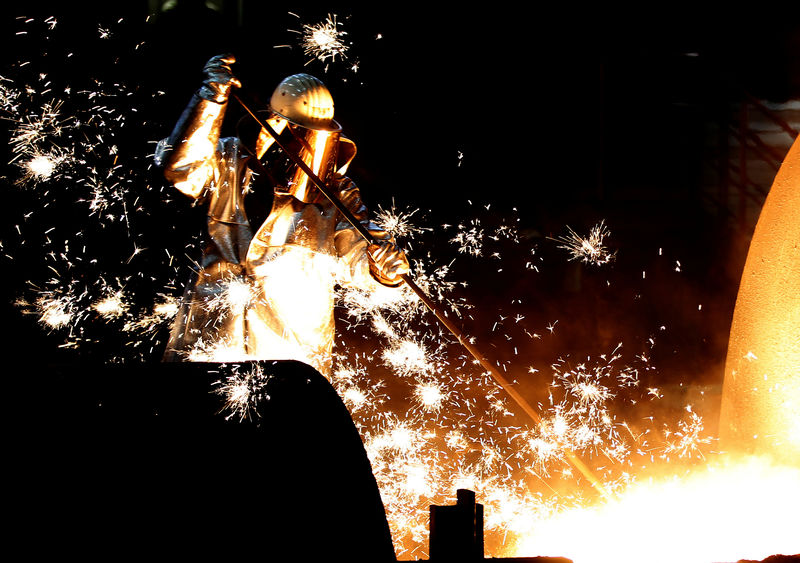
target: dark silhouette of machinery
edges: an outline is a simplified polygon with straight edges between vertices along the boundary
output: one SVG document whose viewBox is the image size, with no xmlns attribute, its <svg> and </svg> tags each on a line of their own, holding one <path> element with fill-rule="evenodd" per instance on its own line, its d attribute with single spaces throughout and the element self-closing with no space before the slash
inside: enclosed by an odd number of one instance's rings
<svg viewBox="0 0 800 563">
<path fill-rule="evenodd" d="M 17 401 L 6 410 L 14 426 L 5 451 L 10 469 L 4 496 L 7 513 L 15 515 L 6 535 L 25 557 L 78 555 L 83 559 L 119 560 L 125 556 L 185 560 L 202 555 L 232 560 L 252 556 L 273 561 L 395 561 L 395 555 L 382 501 L 363 444 L 346 408 L 330 384 L 312 368 L 298 361 L 262 362 L 271 375 L 247 420 L 223 416 L 224 397 L 214 393 L 214 383 L 224 377 L 221 364 L 188 363 L 100 367 L 78 366 L 48 369 L 27 376 L 9 396 L 35 397 L 35 408 Z"/>
</svg>

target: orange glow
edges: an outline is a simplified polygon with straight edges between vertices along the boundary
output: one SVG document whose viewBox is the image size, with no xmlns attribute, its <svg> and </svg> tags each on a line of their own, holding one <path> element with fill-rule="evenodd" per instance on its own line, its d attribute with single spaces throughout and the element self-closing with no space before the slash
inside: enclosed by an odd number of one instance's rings
<svg viewBox="0 0 800 563">
<path fill-rule="evenodd" d="M 736 561 L 743 558 L 762 559 L 771 555 L 800 553 L 800 538 L 797 533 L 796 508 L 800 503 L 800 469 L 773 465 L 768 458 L 720 459 L 688 474 L 640 481 L 619 494 L 617 500 L 595 507 L 566 510 L 530 523 L 530 531 L 509 555 L 528 556 L 535 554 L 568 557 L 576 563 L 625 563 L 656 562 L 708 563 L 714 561 Z"/>
<path fill-rule="evenodd" d="M 261 159 L 274 142 L 274 138 L 268 133 L 266 129 L 262 128 L 259 133 L 256 148 L 257 158 Z M 287 125 L 287 121 L 274 115 L 266 120 L 267 122 L 278 135 L 284 130 Z"/>
<path fill-rule="evenodd" d="M 310 142 L 314 152 L 311 154 L 304 150 L 303 160 L 311 169 L 315 175 L 320 176 L 322 164 L 329 158 L 332 146 L 336 143 L 332 143 L 329 148 L 328 142 L 332 135 L 330 132 L 325 131 L 309 130 Z M 297 198 L 304 201 L 307 197 L 309 178 L 302 170 L 298 169 L 293 180 L 296 186 L 294 190 Z"/>
<path fill-rule="evenodd" d="M 176 169 L 185 169 L 187 173 L 185 179 L 174 184 L 177 189 L 188 196 L 196 198 L 200 196 L 208 179 L 213 172 L 213 165 L 210 158 L 216 149 L 212 133 L 222 107 L 217 104 L 208 104 L 203 107 L 202 112 L 198 119 L 198 126 L 191 134 L 190 138 L 184 143 L 184 147 L 188 147 L 184 154 L 172 165 Z"/>
<path fill-rule="evenodd" d="M 310 364 L 323 374 L 327 374 L 329 370 L 328 362 L 333 336 L 332 326 L 333 282 L 336 271 L 336 263 L 333 257 L 296 246 L 290 246 L 278 256 L 254 268 L 256 306 L 248 309 L 245 313 L 248 323 L 248 337 L 247 348 L 250 355 L 257 358 L 294 359 Z M 281 323 L 264 322 L 265 319 L 278 319 Z"/>
<path fill-rule="evenodd" d="M 662 561 L 702 562 L 762 559 L 775 554 L 800 554 L 800 536 L 797 532 L 796 506 L 800 506 L 800 304 L 800 141 L 796 141 L 778 172 L 755 229 L 741 281 L 730 334 L 720 415 L 720 455 L 702 467 L 662 477 L 638 480 L 616 493 L 614 499 L 596 506 L 562 509 L 552 515 L 546 513 L 528 522 L 521 540 L 505 554 L 511 556 L 549 555 L 570 557 L 575 563 Z"/>
<path fill-rule="evenodd" d="M 734 312 L 726 364 L 720 419 L 720 445 L 725 450 L 760 453 L 765 452 L 787 463 L 800 467 L 800 305 L 800 141 L 795 141 L 775 179 L 756 226 L 744 269 Z"/>
</svg>

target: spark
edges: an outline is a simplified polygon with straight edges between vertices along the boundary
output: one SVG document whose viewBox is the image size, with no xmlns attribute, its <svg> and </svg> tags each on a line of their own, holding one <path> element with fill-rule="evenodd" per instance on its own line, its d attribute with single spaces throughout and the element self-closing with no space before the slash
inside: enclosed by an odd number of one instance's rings
<svg viewBox="0 0 800 563">
<path fill-rule="evenodd" d="M 528 368 L 543 393 L 538 402 L 543 424 L 530 424 L 511 412 L 502 391 L 448 336 L 436 332 L 420 300 L 407 288 L 364 291 L 340 287 L 337 314 L 347 321 L 331 379 L 362 436 L 385 506 L 399 557 L 425 559 L 430 505 L 450 503 L 457 485 L 475 489 L 486 509 L 487 549 L 497 557 L 501 551 L 567 504 L 582 504 L 584 492 L 567 465 L 565 451 L 576 451 L 600 474 L 605 486 L 616 491 L 641 478 L 631 471 L 652 461 L 701 460 L 710 443 L 701 414 L 689 410 L 676 422 L 653 417 L 624 420 L 621 409 L 649 397 L 671 399 L 669 391 L 645 386 L 640 375 L 650 368 L 643 353 L 627 362 L 619 349 L 597 358 L 565 359 L 546 369 Z M 102 336 L 113 327 L 125 334 L 127 351 L 149 340 L 152 349 L 180 308 L 178 278 L 188 271 L 190 259 L 201 241 L 182 242 L 165 253 L 135 230 L 137 223 L 150 223 L 149 208 L 136 198 L 155 192 L 158 206 L 164 204 L 160 186 L 148 186 L 143 172 L 151 163 L 134 160 L 120 139 L 129 135 L 134 110 L 128 110 L 129 90 L 121 86 L 45 84 L 59 74 L 36 71 L 28 89 L 0 76 L 0 110 L 7 119 L 14 163 L 22 170 L 22 185 L 42 185 L 26 192 L 43 207 L 84 202 L 83 209 L 95 227 L 76 234 L 72 213 L 68 218 L 69 228 L 48 224 L 41 237 L 47 241 L 42 253 L 53 291 L 37 293 L 32 311 L 47 330 L 69 332 L 64 348 L 81 348 L 90 322 L 100 326 Z M 460 294 L 469 285 L 455 273 L 462 260 L 485 267 L 485 259 L 510 271 L 513 254 L 500 251 L 497 243 L 523 244 L 512 220 L 499 224 L 497 205 L 473 204 L 456 226 L 430 226 L 420 209 L 395 207 L 374 214 L 376 226 L 423 250 L 447 240 L 459 251 L 457 263 L 450 248 L 443 263 L 434 252 L 422 253 L 412 261 L 416 281 L 455 321 L 469 323 L 478 314 Z M 224 399 L 225 417 L 242 421 L 258 416 L 258 405 L 268 399 L 268 375 L 239 365 L 221 377 L 214 390 Z M 127 285 L 124 293 L 91 282 L 96 271 L 108 268 L 109 257 L 97 254 L 92 243 L 98 232 L 110 248 L 115 226 L 124 236 L 110 257 L 114 268 L 128 266 L 118 249 L 133 247 L 138 284 L 152 276 L 154 289 L 144 297 Z M 496 334 L 516 351 L 537 346 L 542 337 L 531 328 L 542 316 L 517 309 L 503 312 L 507 323 Z M 310 56 L 324 62 L 347 58 L 345 35 L 332 15 L 315 37 L 309 25 Z M 237 315 L 259 298 L 245 282 L 222 282 L 204 306 Z M 608 233 L 602 222 L 585 240 L 570 230 L 576 259 L 599 264 L 613 256 L 604 246 Z M 231 342 L 209 338 L 200 341 L 186 359 L 219 362 L 244 361 Z M 528 260 L 521 275 L 544 264 L 533 250 L 517 247 Z M 21 240 L 35 217 L 20 214 L 17 231 Z M 102 46 L 111 45 L 120 36 L 109 31 Z M 63 92 L 64 101 L 51 99 L 47 90 Z M 136 221 L 140 209 L 147 213 L 147 221 Z M 149 272 L 138 272 L 142 263 L 148 263 Z M 558 320 L 546 327 L 553 334 Z M 4 239 L 3 252 L 13 253 Z M 472 209 L 483 215 L 471 219 Z M 459 167 L 465 155 L 459 150 Z"/>
<path fill-rule="evenodd" d="M 56 139 L 60 137 L 66 128 L 72 127 L 74 123 L 71 117 L 62 118 L 60 113 L 63 105 L 62 100 L 44 102 L 39 112 L 31 112 L 19 117 L 17 125 L 10 138 L 10 144 L 16 156 L 12 161 L 22 155 L 30 154 L 37 149 L 36 145 L 46 139 Z"/>
<path fill-rule="evenodd" d="M 34 177 L 40 179 L 45 179 L 50 177 L 57 166 L 57 162 L 50 158 L 44 155 L 37 155 L 27 162 L 26 166 Z"/>
<path fill-rule="evenodd" d="M 40 322 L 54 329 L 61 328 L 68 326 L 72 322 L 74 314 L 74 304 L 72 296 L 63 296 L 59 297 L 42 297 L 36 302 L 41 314 Z"/>
<path fill-rule="evenodd" d="M 447 396 L 440 385 L 432 382 L 418 384 L 415 388 L 414 393 L 415 397 L 424 410 L 429 411 L 436 411 L 440 410 Z"/>
<path fill-rule="evenodd" d="M 24 186 L 30 184 L 34 185 L 52 179 L 55 173 L 62 163 L 67 160 L 66 156 L 60 154 L 55 150 L 49 153 L 40 151 L 37 147 L 27 151 L 31 158 L 19 164 L 22 170 L 23 174 L 15 183 Z"/>
<path fill-rule="evenodd" d="M 393 203 L 389 210 L 379 206 L 378 210 L 375 215 L 374 221 L 378 226 L 389 233 L 396 239 L 413 238 L 432 229 L 428 227 L 420 226 L 414 219 L 415 214 L 420 211 L 417 208 L 408 210 L 398 210 Z"/>
<path fill-rule="evenodd" d="M 177 313 L 178 309 L 178 304 L 176 299 L 172 298 L 167 298 L 167 300 L 156 304 L 153 309 L 153 314 L 161 318 L 171 318 Z"/>
<path fill-rule="evenodd" d="M 146 334 L 155 332 L 160 327 L 170 320 L 178 313 L 179 307 L 178 301 L 175 297 L 166 295 L 160 295 L 160 300 L 153 305 L 150 313 L 140 315 L 134 318 L 127 319 L 122 329 L 125 332 L 134 332 L 138 334 Z"/>
<path fill-rule="evenodd" d="M 434 372 L 434 366 L 430 360 L 426 349 L 424 345 L 412 339 L 399 339 L 383 351 L 382 356 L 385 362 L 392 367 L 395 372 L 401 375 L 407 375 L 413 373 L 424 374 Z"/>
<path fill-rule="evenodd" d="M 234 278 L 219 282 L 216 295 L 206 301 L 204 305 L 207 310 L 218 310 L 225 314 L 231 314 L 235 315 L 242 314 L 250 304 L 256 300 L 257 296 L 257 292 L 255 288 L 245 280 L 238 278 Z"/>
<path fill-rule="evenodd" d="M 122 291 L 118 291 L 96 302 L 93 307 L 98 314 L 105 318 L 114 318 L 119 317 L 124 314 L 127 308 Z"/>
<path fill-rule="evenodd" d="M 561 243 L 558 248 L 566 250 L 570 253 L 570 260 L 579 260 L 587 264 L 596 265 L 603 265 L 608 263 L 615 258 L 615 252 L 610 251 L 604 244 L 604 240 L 611 234 L 602 220 L 598 225 L 594 226 L 587 237 L 582 237 L 569 227 L 567 227 L 568 235 L 551 239 Z"/>
<path fill-rule="evenodd" d="M 351 411 L 354 411 L 365 405 L 367 400 L 367 395 L 360 389 L 356 387 L 350 387 L 341 393 L 343 400 Z"/>
<path fill-rule="evenodd" d="M 687 406 L 688 419 L 679 420 L 677 430 L 665 429 L 665 435 L 669 438 L 673 436 L 675 438 L 666 442 L 662 456 L 668 458 L 675 453 L 680 458 L 689 458 L 695 456 L 703 457 L 702 446 L 710 444 L 713 439 L 707 436 L 703 436 L 704 424 L 702 417 L 692 411 L 690 406 Z"/>
<path fill-rule="evenodd" d="M 195 362 L 219 362 L 223 363 L 232 362 L 240 362 L 258 359 L 242 354 L 240 346 L 223 338 L 213 338 L 209 341 L 200 338 L 186 354 L 186 361 Z"/>
<path fill-rule="evenodd" d="M 242 371 L 240 366 L 234 364 L 232 373 L 223 380 L 217 381 L 215 393 L 222 396 L 225 401 L 223 409 L 227 411 L 226 420 L 235 417 L 241 421 L 252 418 L 253 413 L 258 414 L 257 408 L 260 402 L 269 400 L 270 398 L 266 390 L 268 384 L 272 376 L 266 372 L 262 364 L 254 363 L 249 368 Z"/>
<path fill-rule="evenodd" d="M 13 112 L 17 106 L 17 101 L 20 94 L 19 90 L 13 87 L 13 81 L 0 75 L 0 108 L 7 112 Z"/>
<path fill-rule="evenodd" d="M 311 57 L 310 62 L 315 59 L 322 62 L 335 61 L 337 57 L 346 59 L 349 46 L 343 41 L 348 32 L 340 29 L 340 24 L 336 19 L 336 15 L 329 14 L 325 20 L 316 24 L 303 24 L 302 29 L 301 45 L 305 54 Z"/>
<path fill-rule="evenodd" d="M 476 218 L 466 223 L 462 223 L 457 226 L 457 233 L 454 237 L 450 239 L 450 242 L 458 246 L 458 252 L 467 254 L 478 257 L 482 255 L 483 246 L 484 230 L 481 225 L 480 221 Z"/>
</svg>

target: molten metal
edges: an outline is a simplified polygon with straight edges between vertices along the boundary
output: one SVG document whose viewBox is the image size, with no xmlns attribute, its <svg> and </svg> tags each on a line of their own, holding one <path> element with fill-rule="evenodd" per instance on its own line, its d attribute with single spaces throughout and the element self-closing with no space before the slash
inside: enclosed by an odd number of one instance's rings
<svg viewBox="0 0 800 563">
<path fill-rule="evenodd" d="M 746 261 L 733 316 L 725 372 L 720 419 L 721 448 L 749 453 L 766 453 L 785 463 L 800 465 L 800 346 L 797 339 L 800 334 L 800 141 L 795 141 L 775 179 L 756 226 Z"/>
</svg>

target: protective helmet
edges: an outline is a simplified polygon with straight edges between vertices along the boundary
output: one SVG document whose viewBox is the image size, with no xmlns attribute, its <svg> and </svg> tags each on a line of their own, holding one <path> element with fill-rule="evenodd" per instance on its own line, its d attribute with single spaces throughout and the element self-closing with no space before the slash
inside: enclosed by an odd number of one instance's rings
<svg viewBox="0 0 800 563">
<path fill-rule="evenodd" d="M 284 79 L 273 92 L 270 102 L 271 110 L 292 123 L 312 130 L 333 131 L 341 130 L 340 125 L 333 119 L 334 107 L 332 96 L 326 86 L 318 79 L 310 75 L 302 73 L 290 76 Z"/>
</svg>

